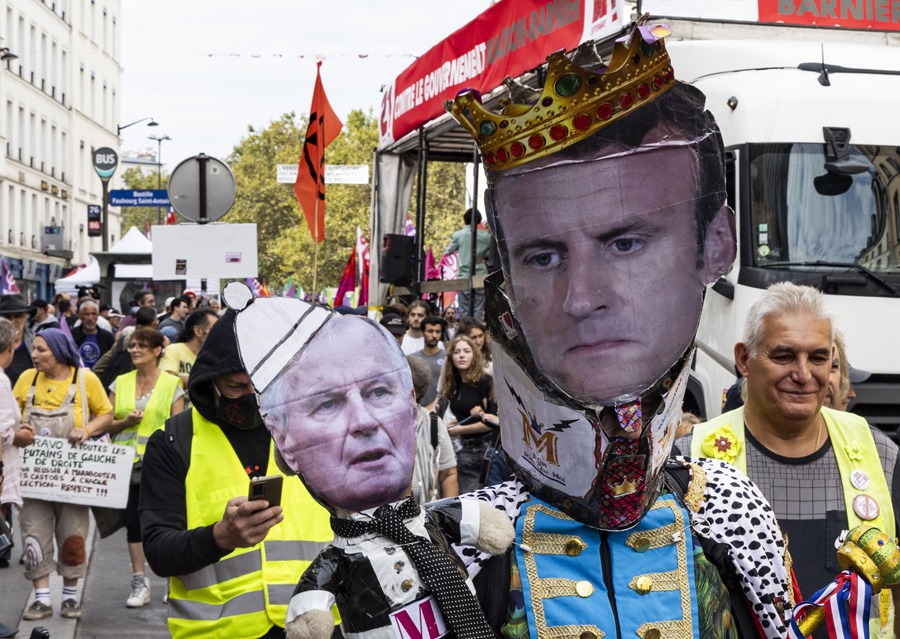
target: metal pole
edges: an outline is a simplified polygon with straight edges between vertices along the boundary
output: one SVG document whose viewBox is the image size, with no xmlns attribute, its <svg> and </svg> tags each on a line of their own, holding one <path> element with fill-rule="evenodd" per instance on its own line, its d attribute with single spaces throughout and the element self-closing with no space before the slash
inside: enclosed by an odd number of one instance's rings
<svg viewBox="0 0 900 639">
<path fill-rule="evenodd" d="M 157 190 L 161 190 L 161 153 L 162 137 L 157 139 L 158 144 L 157 163 Z M 161 207 L 157 207 L 157 224 L 161 226 L 162 222 Z"/>
<path fill-rule="evenodd" d="M 199 200 L 200 209 L 198 223 L 203 224 L 208 223 L 207 208 L 207 180 L 206 169 L 208 158 L 204 153 L 200 153 L 197 157 L 199 164 Z M 205 297 L 207 289 L 207 282 L 206 278 L 201 278 L 201 297 Z"/>
<path fill-rule="evenodd" d="M 476 143 L 473 147 L 473 202 L 472 209 L 473 213 L 471 221 L 470 236 L 471 244 L 469 278 L 468 284 L 469 294 L 469 306 L 468 313 L 470 317 L 475 317 L 474 283 L 473 279 L 476 267 L 477 245 L 477 229 L 476 214 L 478 211 L 478 189 L 479 159 L 478 147 Z"/>
<path fill-rule="evenodd" d="M 102 217 L 101 221 L 102 239 L 102 250 L 105 254 L 108 250 L 108 224 L 107 226 L 109 193 L 108 180 L 102 180 Z"/>
<path fill-rule="evenodd" d="M 416 224 L 416 277 L 412 289 L 417 299 L 421 293 L 421 283 L 425 278 L 425 256 L 424 243 L 425 211 L 427 188 L 427 173 L 428 151 L 424 128 L 420 128 L 419 133 L 417 199 Z"/>
<path fill-rule="evenodd" d="M 161 147 L 163 142 L 172 139 L 166 134 L 159 136 L 152 135 L 147 138 L 158 142 L 158 148 L 156 160 L 157 170 L 157 190 L 161 190 Z M 157 207 L 157 224 L 162 225 L 162 220 L 161 207 Z"/>
</svg>

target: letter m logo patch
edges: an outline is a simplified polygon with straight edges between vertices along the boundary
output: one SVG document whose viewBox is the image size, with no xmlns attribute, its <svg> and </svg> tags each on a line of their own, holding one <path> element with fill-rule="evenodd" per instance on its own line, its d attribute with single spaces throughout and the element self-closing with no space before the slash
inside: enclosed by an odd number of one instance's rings
<svg viewBox="0 0 900 639">
<path fill-rule="evenodd" d="M 544 430 L 536 420 L 531 418 L 524 412 L 520 410 L 520 414 L 522 417 L 523 441 L 530 449 L 543 456 L 547 463 L 555 466 L 559 466 L 558 459 L 558 448 L 557 435 L 553 432 Z"/>
<path fill-rule="evenodd" d="M 424 599 L 416 601 L 391 614 L 391 618 L 396 639 L 437 639 L 447 634 L 448 629 L 435 600 L 431 595 Z"/>
</svg>

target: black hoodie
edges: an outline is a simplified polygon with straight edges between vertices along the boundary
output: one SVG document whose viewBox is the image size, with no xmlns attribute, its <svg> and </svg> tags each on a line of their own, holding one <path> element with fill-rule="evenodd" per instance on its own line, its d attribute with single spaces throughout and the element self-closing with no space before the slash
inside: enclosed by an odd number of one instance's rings
<svg viewBox="0 0 900 639">
<path fill-rule="evenodd" d="M 158 575 L 166 577 L 188 574 L 216 562 L 228 553 L 215 543 L 212 525 L 188 530 L 186 520 L 185 481 L 189 465 L 193 428 L 190 410 L 167 420 L 165 430 L 156 431 L 149 440 L 143 462 L 142 477 L 147 479 L 141 486 L 140 512 L 144 549 L 149 564 Z M 266 475 L 270 436 L 264 425 L 250 430 L 237 429 L 219 420 L 216 415 L 216 400 L 212 381 L 219 376 L 244 370 L 238 352 L 234 328 L 235 312 L 229 309 L 213 326 L 191 370 L 189 381 L 189 391 L 193 405 L 202 416 L 222 429 L 238 456 L 249 477 Z M 223 503 L 221 509 L 223 513 L 227 504 Z"/>
</svg>

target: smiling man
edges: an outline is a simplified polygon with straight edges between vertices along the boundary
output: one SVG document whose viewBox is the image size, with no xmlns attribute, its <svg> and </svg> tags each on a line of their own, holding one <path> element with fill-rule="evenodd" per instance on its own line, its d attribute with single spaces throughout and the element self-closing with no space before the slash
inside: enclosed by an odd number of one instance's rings
<svg viewBox="0 0 900 639">
<path fill-rule="evenodd" d="M 852 528 L 865 522 L 894 537 L 898 527 L 895 483 L 900 479 L 897 446 L 881 431 L 871 428 L 862 417 L 824 407 L 833 358 L 833 323 L 825 310 L 824 295 L 816 289 L 787 282 L 772 285 L 749 310 L 742 340 L 734 348 L 736 365 L 746 380 L 747 397 L 745 406 L 695 427 L 692 437 L 678 443 L 680 450 L 691 450 L 692 455 L 725 458 L 747 474 L 768 498 L 788 538 L 804 541 L 791 546 L 797 580 L 804 593 L 812 593 L 831 581 L 840 570 L 835 552 L 836 543 Z M 883 611 L 885 631 L 891 630 L 889 594 L 874 597 L 872 611 Z M 873 612 L 873 632 L 877 632 L 880 613 Z M 827 637 L 824 628 L 815 637 Z"/>
</svg>

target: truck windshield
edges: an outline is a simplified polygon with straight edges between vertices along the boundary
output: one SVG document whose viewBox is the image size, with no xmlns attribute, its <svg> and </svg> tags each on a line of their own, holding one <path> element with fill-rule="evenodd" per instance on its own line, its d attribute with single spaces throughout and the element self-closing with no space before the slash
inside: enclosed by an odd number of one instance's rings
<svg viewBox="0 0 900 639">
<path fill-rule="evenodd" d="M 831 272 L 852 270 L 857 266 L 877 274 L 900 274 L 900 147 L 852 145 L 849 159 L 827 170 L 824 144 L 749 144 L 750 171 L 751 237 L 753 264 L 760 267 L 802 269 Z"/>
</svg>

